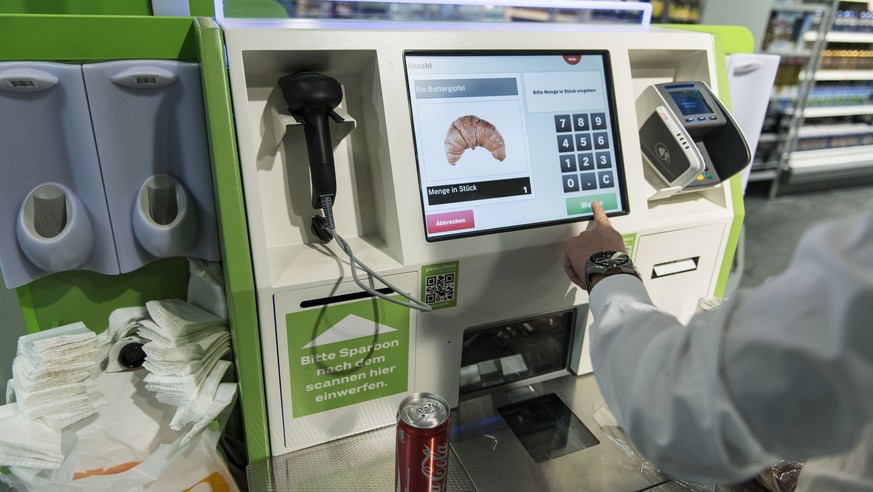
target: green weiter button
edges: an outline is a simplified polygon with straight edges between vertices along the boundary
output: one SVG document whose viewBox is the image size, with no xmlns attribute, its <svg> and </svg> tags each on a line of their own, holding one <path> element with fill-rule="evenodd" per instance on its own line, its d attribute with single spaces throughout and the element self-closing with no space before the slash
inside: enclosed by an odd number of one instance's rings
<svg viewBox="0 0 873 492">
<path fill-rule="evenodd" d="M 605 194 L 603 195 L 587 196 L 570 198 L 566 199 L 567 213 L 571 215 L 588 214 L 592 213 L 592 202 L 597 200 L 606 211 L 617 209 L 617 205 L 616 196 L 613 194 Z"/>
</svg>

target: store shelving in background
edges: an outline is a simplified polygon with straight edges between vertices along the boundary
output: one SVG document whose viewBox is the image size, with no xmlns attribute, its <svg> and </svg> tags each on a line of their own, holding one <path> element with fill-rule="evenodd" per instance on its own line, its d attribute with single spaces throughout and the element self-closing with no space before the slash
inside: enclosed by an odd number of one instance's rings
<svg viewBox="0 0 873 492">
<path fill-rule="evenodd" d="M 593 24 L 632 24 L 649 23 L 649 17 L 633 7 L 640 2 L 632 0 L 625 3 L 629 8 L 618 8 L 612 9 L 589 7 L 576 8 L 572 7 L 550 6 L 538 1 L 501 2 L 493 4 L 486 2 L 471 2 L 467 0 L 449 1 L 410 0 L 399 2 L 310 0 L 277 0 L 291 18 L 375 20 L 425 22 L 537 22 Z M 681 0 L 681 4 L 697 4 L 700 0 Z"/>
<path fill-rule="evenodd" d="M 758 52 L 780 55 L 781 59 L 749 181 L 759 183 L 770 196 L 815 188 L 819 189 L 873 180 L 873 49 L 873 12 L 868 12 L 868 2 L 827 0 L 789 0 L 745 3 L 741 2 L 734 9 L 767 8 L 766 23 L 757 27 Z M 748 13 L 753 17 L 761 13 Z"/>
<path fill-rule="evenodd" d="M 853 183 L 873 181 L 873 15 L 866 2 L 835 1 L 831 7 L 832 13 L 825 29 L 804 33 L 804 42 L 808 45 L 817 45 L 820 51 L 809 77 L 809 89 L 799 114 L 795 118 L 795 140 L 788 153 L 782 156 L 781 172 L 773 185 L 772 195 L 794 189 L 825 188 L 848 182 Z"/>
<path fill-rule="evenodd" d="M 789 2 L 773 2 L 756 8 L 767 10 L 759 12 L 767 21 L 758 28 L 759 52 L 781 56 L 770 101 L 750 174 L 750 182 L 766 182 L 768 186 L 779 182 L 784 166 L 784 156 L 789 155 L 796 143 L 796 129 L 802 119 L 806 102 L 812 87 L 812 75 L 816 67 L 821 43 L 809 41 L 810 37 L 818 37 L 820 32 L 827 27 L 831 5 L 819 1 L 806 2 L 798 1 Z"/>
</svg>

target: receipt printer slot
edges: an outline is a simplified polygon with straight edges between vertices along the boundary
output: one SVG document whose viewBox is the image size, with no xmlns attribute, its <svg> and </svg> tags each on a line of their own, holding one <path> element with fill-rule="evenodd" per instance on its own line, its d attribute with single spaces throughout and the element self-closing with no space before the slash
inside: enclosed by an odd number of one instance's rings
<svg viewBox="0 0 873 492">
<path fill-rule="evenodd" d="M 699 257 L 695 257 L 667 262 L 654 265 L 651 278 L 654 279 L 677 274 L 693 271 L 698 268 Z"/>
</svg>

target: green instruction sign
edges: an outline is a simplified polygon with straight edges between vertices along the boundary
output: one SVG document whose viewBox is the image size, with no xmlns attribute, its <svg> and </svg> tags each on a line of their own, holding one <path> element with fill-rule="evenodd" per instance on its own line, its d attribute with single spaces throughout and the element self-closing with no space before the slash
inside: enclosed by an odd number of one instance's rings
<svg viewBox="0 0 873 492">
<path fill-rule="evenodd" d="M 636 251 L 635 245 L 637 238 L 637 233 L 628 233 L 622 235 L 625 247 L 626 247 L 628 256 L 633 260 Z"/>
<path fill-rule="evenodd" d="M 426 303 L 431 306 L 433 310 L 455 307 L 457 304 L 457 293 L 458 283 L 459 261 L 447 262 L 422 266 L 422 283 L 421 288 L 422 296 Z"/>
<path fill-rule="evenodd" d="M 286 315 L 292 408 L 292 416 L 296 418 L 389 396 L 407 391 L 410 336 L 410 320 L 409 309 L 380 299 L 369 299 L 358 302 L 320 307 Z"/>
</svg>

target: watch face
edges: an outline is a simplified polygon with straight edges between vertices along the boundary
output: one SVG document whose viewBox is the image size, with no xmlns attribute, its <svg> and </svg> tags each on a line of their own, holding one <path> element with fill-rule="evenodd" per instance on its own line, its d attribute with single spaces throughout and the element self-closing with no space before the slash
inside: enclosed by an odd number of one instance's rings
<svg viewBox="0 0 873 492">
<path fill-rule="evenodd" d="M 606 267 L 616 267 L 624 265 L 629 262 L 629 258 L 625 253 L 619 252 L 603 252 L 593 255 L 591 258 L 592 263 Z"/>
</svg>

